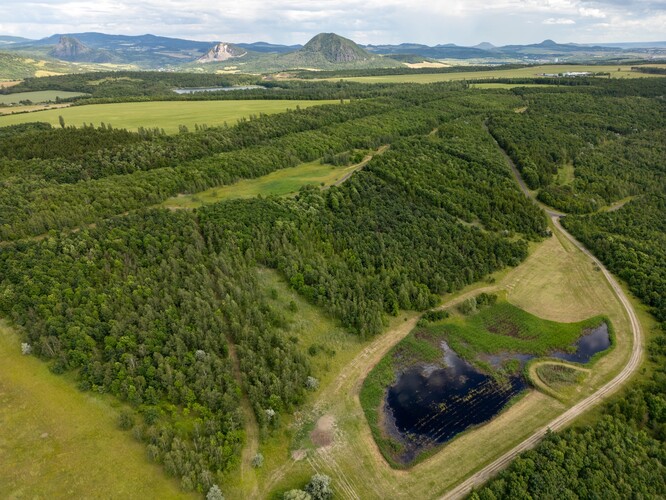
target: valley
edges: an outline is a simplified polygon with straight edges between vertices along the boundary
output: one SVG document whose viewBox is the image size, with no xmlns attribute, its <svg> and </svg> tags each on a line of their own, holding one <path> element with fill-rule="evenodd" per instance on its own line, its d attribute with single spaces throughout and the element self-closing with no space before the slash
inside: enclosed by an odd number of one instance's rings
<svg viewBox="0 0 666 500">
<path fill-rule="evenodd" d="M 5 364 L 0 370 L 0 458 L 9 465 L 0 472 L 0 489 L 13 497 L 87 497 L 106 488 L 118 498 L 218 498 L 316 499 L 316 481 L 326 481 L 321 498 L 497 498 L 574 496 L 659 497 L 666 489 L 663 455 L 666 349 L 666 248 L 664 64 L 635 59 L 641 48 L 616 49 L 550 42 L 520 46 L 361 45 L 332 33 L 320 33 L 304 45 L 242 44 L 83 33 L 32 40 L 6 40 L 10 57 L 60 58 L 80 69 L 38 78 L 8 72 L 0 76 L 23 81 L 2 88 L 0 103 L 19 110 L 53 101 L 66 107 L 0 116 L 0 349 Z M 448 53 L 472 57 L 487 51 L 510 66 L 442 66 L 426 55 Z M 572 55 L 554 64 L 535 64 L 562 52 Z M 96 72 L 103 65 L 132 65 L 131 69 Z M 518 53 L 532 64 L 513 64 Z M 204 89 L 212 91 L 175 93 L 175 89 Z"/>
</svg>

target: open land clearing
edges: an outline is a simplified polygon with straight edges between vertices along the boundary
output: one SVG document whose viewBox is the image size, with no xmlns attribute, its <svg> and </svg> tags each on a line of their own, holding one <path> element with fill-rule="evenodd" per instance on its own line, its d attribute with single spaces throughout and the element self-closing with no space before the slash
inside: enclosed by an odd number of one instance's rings
<svg viewBox="0 0 666 500">
<path fill-rule="evenodd" d="M 226 200 L 255 197 L 259 195 L 264 196 L 283 196 L 296 194 L 303 185 L 316 185 L 328 187 L 342 183 L 356 171 L 364 166 L 376 154 L 380 154 L 388 148 L 384 146 L 371 155 L 367 155 L 360 163 L 348 166 L 338 166 L 322 163 L 318 160 L 306 163 L 290 168 L 285 168 L 255 179 L 245 179 L 229 185 L 212 188 L 202 192 L 182 195 L 166 200 L 160 206 L 173 209 L 195 208 L 204 205 Z"/>
<path fill-rule="evenodd" d="M 509 78 L 533 78 L 538 77 L 542 74 L 555 74 L 569 72 L 579 72 L 610 73 L 611 78 L 629 78 L 658 77 L 663 75 L 647 74 L 631 71 L 631 66 L 623 65 L 546 65 L 542 66 L 531 66 L 514 69 L 499 69 L 484 71 L 472 71 L 445 73 L 387 75 L 381 76 L 337 77 L 325 79 L 331 81 L 347 80 L 368 83 L 430 83 L 450 81 Z M 659 65 L 659 67 L 666 67 L 666 65 Z"/>
<path fill-rule="evenodd" d="M 94 498 L 112 493 L 115 498 L 197 498 L 181 491 L 177 481 L 168 479 L 158 465 L 150 463 L 146 457 L 145 446 L 132 438 L 130 433 L 119 430 L 117 425 L 120 408 L 112 405 L 112 399 L 78 391 L 70 378 L 52 374 L 45 363 L 35 357 L 22 355 L 18 335 L 4 322 L 0 322 L 0 427 L 3 431 L 0 440 L 0 490 L 2 498 Z"/>
<path fill-rule="evenodd" d="M 160 101 L 133 103 L 122 103 L 75 106 L 64 109 L 42 111 L 34 113 L 17 114 L 0 117 L 0 126 L 12 125 L 29 122 L 46 122 L 59 127 L 59 115 L 64 118 L 66 125 L 82 126 L 91 123 L 97 127 L 103 123 L 118 128 L 124 128 L 136 131 L 139 127 L 164 129 L 165 133 L 177 133 L 181 124 L 193 129 L 197 125 L 220 126 L 225 124 L 232 125 L 242 118 L 253 115 L 278 113 L 298 107 L 305 108 L 322 104 L 330 104 L 340 102 L 336 100 L 227 100 L 225 101 Z"/>
</svg>

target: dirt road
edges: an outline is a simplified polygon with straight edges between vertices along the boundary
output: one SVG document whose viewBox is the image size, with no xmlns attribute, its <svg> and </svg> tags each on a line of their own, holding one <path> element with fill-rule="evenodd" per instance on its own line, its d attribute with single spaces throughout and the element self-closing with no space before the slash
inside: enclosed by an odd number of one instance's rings
<svg viewBox="0 0 666 500">
<path fill-rule="evenodd" d="M 616 390 L 633 375 L 640 365 L 642 354 L 642 334 L 640 325 L 633 306 L 616 280 L 599 259 L 593 255 L 577 240 L 561 226 L 559 219 L 562 214 L 547 207 L 541 206 L 551 218 L 555 229 L 579 249 L 598 266 L 624 308 L 630 321 L 633 339 L 631 356 L 627 364 L 618 375 L 593 394 L 575 405 L 508 452 L 470 477 L 443 496 L 441 500 L 449 500 L 461 498 L 470 493 L 472 489 L 478 487 L 486 482 L 507 466 L 521 453 L 536 446 L 549 430 L 555 431 L 561 429 L 587 410 L 600 402 Z M 521 189 L 528 197 L 532 198 L 531 194 L 520 177 L 516 167 L 508 156 L 502 150 Z"/>
</svg>

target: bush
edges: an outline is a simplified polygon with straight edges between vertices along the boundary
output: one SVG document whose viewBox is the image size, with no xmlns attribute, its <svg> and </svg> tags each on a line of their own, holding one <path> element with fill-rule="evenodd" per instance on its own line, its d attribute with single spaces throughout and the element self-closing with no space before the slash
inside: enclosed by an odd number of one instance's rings
<svg viewBox="0 0 666 500">
<path fill-rule="evenodd" d="M 134 417 L 131 411 L 127 410 L 123 410 L 119 416 L 118 423 L 120 430 L 131 430 L 134 425 Z"/>
<path fill-rule="evenodd" d="M 313 475 L 309 483 L 305 488 L 305 492 L 309 494 L 313 500 L 330 500 L 333 496 L 333 492 L 330 486 L 331 478 L 325 475 L 316 473 L 318 474 Z"/>
<path fill-rule="evenodd" d="M 263 454 L 259 453 L 257 453 L 252 460 L 251 464 L 253 468 L 258 468 L 262 467 L 264 462 L 264 458 Z"/>
</svg>

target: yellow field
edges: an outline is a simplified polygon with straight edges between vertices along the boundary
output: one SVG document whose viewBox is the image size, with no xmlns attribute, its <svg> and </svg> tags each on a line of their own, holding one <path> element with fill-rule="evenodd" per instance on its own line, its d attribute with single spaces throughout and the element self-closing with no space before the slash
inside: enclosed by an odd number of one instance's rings
<svg viewBox="0 0 666 500">
<path fill-rule="evenodd" d="M 115 128 L 125 128 L 136 131 L 139 127 L 164 129 L 168 133 L 177 133 L 181 124 L 193 130 L 195 125 L 221 126 L 225 123 L 232 125 L 242 118 L 253 115 L 278 113 L 298 107 L 305 108 L 317 105 L 340 103 L 336 100 L 315 101 L 311 100 L 227 100 L 225 101 L 164 101 L 133 103 L 121 103 L 75 106 L 66 109 L 48 110 L 0 117 L 0 126 L 39 121 L 50 123 L 54 126 L 59 126 L 59 115 L 64 118 L 66 125 L 80 126 L 92 123 L 98 127 L 101 123 L 110 124 Z"/>
</svg>

